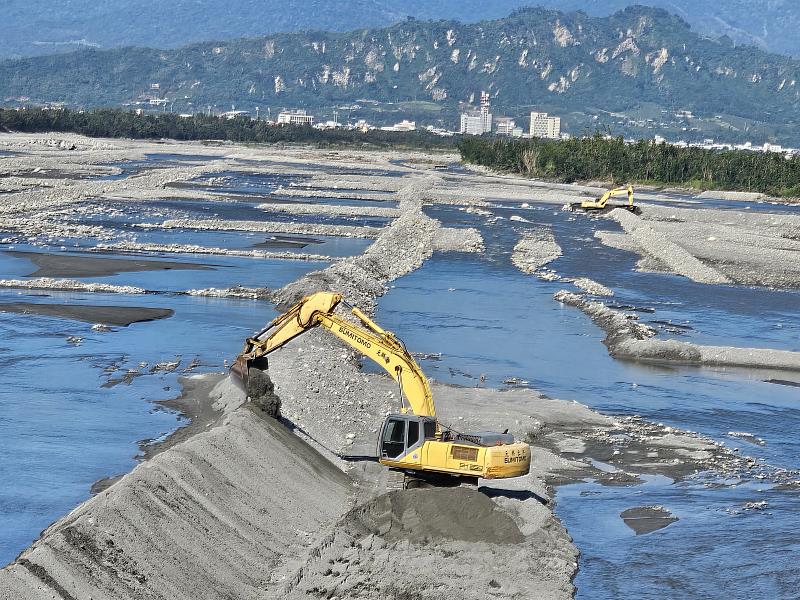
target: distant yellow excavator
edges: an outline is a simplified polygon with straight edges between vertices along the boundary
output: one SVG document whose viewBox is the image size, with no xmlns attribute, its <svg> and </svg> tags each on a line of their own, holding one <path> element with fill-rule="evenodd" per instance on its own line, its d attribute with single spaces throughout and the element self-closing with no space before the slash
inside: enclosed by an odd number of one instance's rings
<svg viewBox="0 0 800 600">
<path fill-rule="evenodd" d="M 268 355 L 294 338 L 317 326 L 323 327 L 344 342 L 381 366 L 399 384 L 401 399 L 400 413 L 388 415 L 382 426 L 378 443 L 378 463 L 423 479 L 462 477 L 470 483 L 476 483 L 478 478 L 490 479 L 515 477 L 528 474 L 530 466 L 530 449 L 527 443 L 515 442 L 512 434 L 487 432 L 463 434 L 444 426 L 438 421 L 428 380 L 402 342 L 392 333 L 381 328 L 358 309 L 348 305 L 353 315 L 361 322 L 361 327 L 333 313 L 336 308 L 344 300 L 339 293 L 318 292 L 302 299 L 255 336 L 247 339 L 244 348 L 231 369 L 233 377 L 248 391 L 251 369 L 266 370 Z"/>
<path fill-rule="evenodd" d="M 600 198 L 583 201 L 579 203 L 573 203 L 569 205 L 571 211 L 580 209 L 589 212 L 609 211 L 614 208 L 623 208 L 638 215 L 641 211 L 634 203 L 634 193 L 632 185 L 628 185 L 615 188 L 607 191 Z M 625 194 L 627 193 L 628 203 L 621 205 L 618 204 L 607 206 L 608 201 L 613 197 Z"/>
</svg>

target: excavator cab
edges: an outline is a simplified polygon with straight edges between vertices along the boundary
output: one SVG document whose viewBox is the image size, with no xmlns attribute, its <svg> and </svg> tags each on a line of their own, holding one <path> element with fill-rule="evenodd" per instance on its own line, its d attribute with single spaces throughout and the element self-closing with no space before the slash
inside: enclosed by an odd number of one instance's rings
<svg viewBox="0 0 800 600">
<path fill-rule="evenodd" d="M 378 456 L 383 459 L 397 459 L 406 455 L 413 450 L 421 446 L 426 439 L 436 439 L 436 422 L 434 418 L 409 414 L 390 414 L 384 422 L 379 439 Z"/>
</svg>

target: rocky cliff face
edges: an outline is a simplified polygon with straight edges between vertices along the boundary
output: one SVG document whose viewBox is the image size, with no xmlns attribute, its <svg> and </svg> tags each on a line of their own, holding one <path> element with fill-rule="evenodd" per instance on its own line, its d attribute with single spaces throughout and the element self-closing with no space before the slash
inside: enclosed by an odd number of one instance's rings
<svg viewBox="0 0 800 600">
<path fill-rule="evenodd" d="M 280 32 L 319 30 L 343 31 L 361 27 L 383 27 L 403 20 L 408 16 L 424 19 L 456 18 L 464 23 L 505 17 L 514 9 L 532 4 L 565 11 L 582 10 L 593 16 L 606 16 L 634 4 L 660 7 L 685 19 L 699 33 L 715 37 L 726 35 L 738 44 L 756 45 L 773 52 L 800 56 L 800 42 L 796 35 L 800 12 L 795 0 L 538 0 L 534 3 L 527 0 L 438 0 L 434 3 L 427 0 L 232 0 L 222 3 L 211 0 L 171 0 L 159 4 L 156 10 L 142 10 L 142 3 L 125 0 L 110 0 L 100 3 L 89 0 L 54 1 L 50 0 L 6 0 L 3 4 L 6 29 L 0 41 L 0 57 L 34 56 L 73 50 L 82 47 L 110 48 L 133 45 L 172 48 L 199 41 L 259 36 Z"/>
</svg>

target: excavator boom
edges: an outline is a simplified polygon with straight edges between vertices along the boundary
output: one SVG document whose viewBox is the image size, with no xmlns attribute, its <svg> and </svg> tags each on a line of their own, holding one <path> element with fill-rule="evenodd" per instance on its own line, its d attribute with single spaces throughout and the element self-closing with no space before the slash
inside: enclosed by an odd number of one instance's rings
<svg viewBox="0 0 800 600">
<path fill-rule="evenodd" d="M 267 355 L 313 327 L 322 326 L 344 342 L 380 365 L 399 385 L 402 398 L 406 399 L 414 415 L 435 417 L 435 409 L 428 381 L 414 359 L 395 335 L 382 329 L 357 308 L 351 306 L 351 312 L 361 321 L 361 327 L 334 314 L 334 309 L 343 301 L 342 294 L 319 292 L 305 298 L 291 307 L 288 311 L 274 320 L 263 330 L 255 336 L 247 339 L 244 349 L 237 359 L 232 369 L 235 379 L 239 380 L 247 392 L 249 379 L 249 368 L 254 367 L 261 368 Z"/>
</svg>

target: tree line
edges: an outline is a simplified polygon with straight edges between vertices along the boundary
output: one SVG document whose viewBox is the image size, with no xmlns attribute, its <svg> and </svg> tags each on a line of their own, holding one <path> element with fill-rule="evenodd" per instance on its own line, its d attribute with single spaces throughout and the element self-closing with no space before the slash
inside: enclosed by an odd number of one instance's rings
<svg viewBox="0 0 800 600">
<path fill-rule="evenodd" d="M 374 130 L 364 132 L 359 130 L 337 129 L 319 130 L 309 126 L 272 125 L 265 121 L 246 118 L 225 118 L 200 114 L 189 117 L 182 117 L 171 113 L 143 114 L 115 109 L 104 109 L 89 111 L 79 111 L 64 109 L 52 110 L 34 108 L 20 110 L 0 108 L 0 131 L 13 131 L 30 133 L 53 132 L 69 132 L 94 137 L 129 138 L 137 139 L 220 140 L 249 143 L 303 143 L 321 146 L 340 145 L 367 145 L 381 147 L 407 147 L 427 149 L 454 148 L 454 140 L 434 135 L 426 131 L 397 132 Z"/>
<path fill-rule="evenodd" d="M 609 138 L 598 133 L 594 136 L 567 140 L 501 140 L 488 138 L 466 137 L 459 141 L 458 148 L 464 161 L 502 171 L 517 173 L 530 177 L 551 179 L 566 182 L 598 180 L 609 181 L 614 184 L 637 183 L 735 191 L 759 192 L 774 196 L 800 197 L 800 157 L 786 158 L 784 154 L 748 151 L 720 151 L 689 147 L 682 147 L 646 140 L 626 144 L 622 138 Z"/>
</svg>

